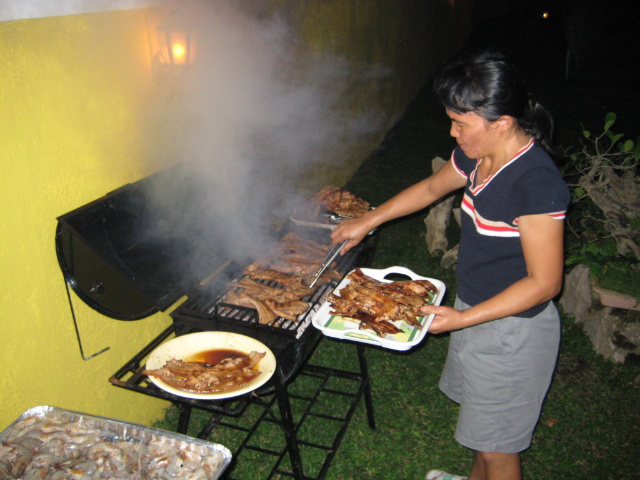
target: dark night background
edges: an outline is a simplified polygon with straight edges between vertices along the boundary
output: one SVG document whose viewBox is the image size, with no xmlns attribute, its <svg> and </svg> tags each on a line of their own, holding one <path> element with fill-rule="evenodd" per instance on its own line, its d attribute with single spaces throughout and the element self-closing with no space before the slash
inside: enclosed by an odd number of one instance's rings
<svg viewBox="0 0 640 480">
<path fill-rule="evenodd" d="M 617 133 L 623 133 L 633 139 L 640 135 L 640 116 L 638 112 L 640 93 L 638 86 L 640 78 L 640 45 L 636 33 L 640 19 L 640 0 L 478 0 L 475 7 L 476 23 L 469 42 L 475 45 L 482 44 L 499 47 L 513 59 L 525 76 L 529 87 L 537 98 L 551 111 L 556 124 L 556 140 L 560 148 L 576 144 L 581 135 L 582 126 L 596 133 L 601 133 L 606 112 L 613 111 L 619 118 L 613 130 Z M 550 13 L 547 19 L 541 18 L 544 11 Z"/>
</svg>

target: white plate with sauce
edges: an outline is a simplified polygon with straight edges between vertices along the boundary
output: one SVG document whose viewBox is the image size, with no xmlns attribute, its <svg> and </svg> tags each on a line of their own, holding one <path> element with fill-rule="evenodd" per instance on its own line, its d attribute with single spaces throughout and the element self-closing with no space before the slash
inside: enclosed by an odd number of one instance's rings
<svg viewBox="0 0 640 480">
<path fill-rule="evenodd" d="M 198 393 L 182 390 L 169 385 L 154 376 L 149 376 L 149 380 L 158 387 L 167 392 L 178 396 L 195 399 L 216 400 L 234 397 L 253 391 L 266 383 L 272 376 L 275 371 L 276 361 L 274 354 L 266 345 L 251 337 L 230 332 L 212 331 L 206 331 L 179 336 L 160 345 L 151 353 L 146 363 L 146 369 L 151 370 L 162 368 L 168 360 L 173 359 L 188 361 L 203 361 L 202 358 L 215 353 L 216 350 L 228 350 L 242 353 L 247 355 L 253 351 L 266 354 L 255 367 L 261 374 L 251 381 L 237 389 L 216 393 Z"/>
</svg>

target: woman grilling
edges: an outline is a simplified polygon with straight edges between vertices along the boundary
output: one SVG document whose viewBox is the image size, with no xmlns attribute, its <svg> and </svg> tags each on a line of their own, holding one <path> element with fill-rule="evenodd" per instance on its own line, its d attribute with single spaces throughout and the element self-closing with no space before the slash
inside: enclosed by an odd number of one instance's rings
<svg viewBox="0 0 640 480">
<path fill-rule="evenodd" d="M 332 242 L 339 243 L 349 239 L 343 253 L 359 243 L 369 231 L 388 221 L 423 209 L 454 190 L 464 188 L 462 224 L 457 269 L 458 290 L 454 306 L 423 306 L 422 313 L 436 315 L 429 330 L 433 333 L 451 332 L 448 355 L 439 385 L 445 394 L 460 405 L 455 437 L 460 444 L 475 451 L 469 480 L 521 480 L 520 452 L 528 448 L 556 363 L 560 337 L 560 319 L 552 300 L 560 291 L 563 275 L 563 222 L 571 194 L 547 151 L 553 127 L 552 119 L 546 110 L 531 98 L 515 68 L 498 52 L 485 51 L 459 55 L 442 68 L 435 81 L 435 89 L 451 122 L 450 134 L 458 144 L 448 162 L 431 176 L 413 185 L 362 217 L 344 222 L 332 232 Z M 432 469 L 426 479 L 457 480 L 468 478 Z"/>
</svg>

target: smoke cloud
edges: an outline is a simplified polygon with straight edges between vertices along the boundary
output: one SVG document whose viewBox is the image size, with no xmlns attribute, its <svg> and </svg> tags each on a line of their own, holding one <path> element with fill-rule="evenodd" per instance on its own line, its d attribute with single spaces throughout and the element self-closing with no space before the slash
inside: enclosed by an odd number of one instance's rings
<svg viewBox="0 0 640 480">
<path fill-rule="evenodd" d="M 206 1 L 179 4 L 198 25 L 197 63 L 179 79 L 179 85 L 167 85 L 158 101 L 157 117 L 151 122 L 158 133 L 152 161 L 160 165 L 180 160 L 182 172 L 188 179 L 189 199 L 185 200 L 184 191 L 175 198 L 175 188 L 158 188 L 157 204 L 162 205 L 162 216 L 176 221 L 197 223 L 195 230 L 206 243 L 214 242 L 230 257 L 257 256 L 267 247 L 274 224 L 287 218 L 293 206 L 310 193 L 301 189 L 301 180 L 315 167 L 338 168 L 349 155 L 349 148 L 361 137 L 380 127 L 383 116 L 375 111 L 352 113 L 346 106 L 355 82 L 372 81 L 389 73 L 383 70 L 364 69 L 339 57 L 308 51 L 283 16 L 250 14 L 239 9 L 230 1 Z"/>
</svg>

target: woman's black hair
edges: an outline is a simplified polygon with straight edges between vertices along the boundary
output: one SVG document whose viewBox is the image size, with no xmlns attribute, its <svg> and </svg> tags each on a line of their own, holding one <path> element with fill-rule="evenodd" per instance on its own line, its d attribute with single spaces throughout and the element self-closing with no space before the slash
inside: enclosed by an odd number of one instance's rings
<svg viewBox="0 0 640 480">
<path fill-rule="evenodd" d="M 435 92 L 446 109 L 459 113 L 474 112 L 489 121 L 495 121 L 504 115 L 513 117 L 520 128 L 533 137 L 547 151 L 552 152 L 553 119 L 545 108 L 531 97 L 518 70 L 499 52 L 490 49 L 478 52 L 462 52 L 444 65 L 437 75 L 434 82 Z"/>
</svg>

